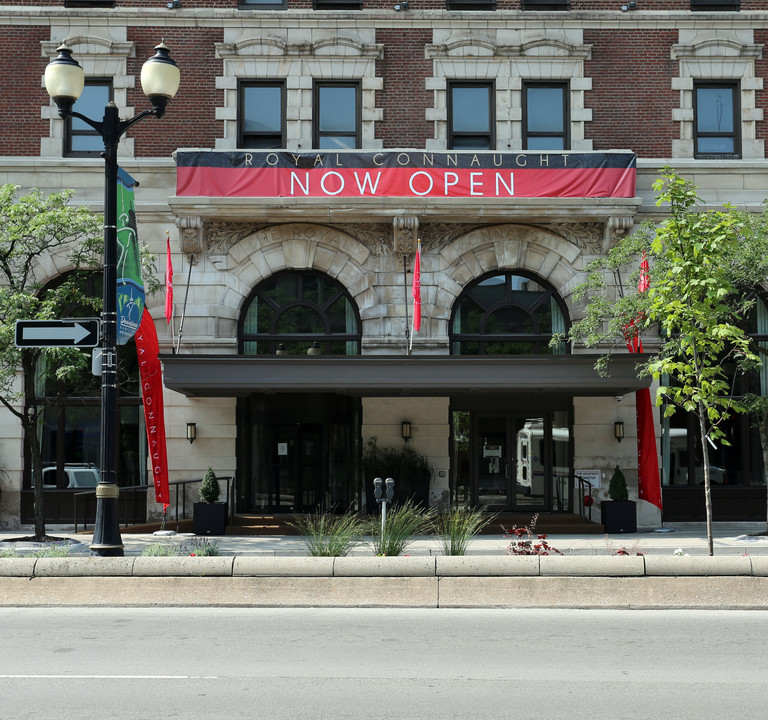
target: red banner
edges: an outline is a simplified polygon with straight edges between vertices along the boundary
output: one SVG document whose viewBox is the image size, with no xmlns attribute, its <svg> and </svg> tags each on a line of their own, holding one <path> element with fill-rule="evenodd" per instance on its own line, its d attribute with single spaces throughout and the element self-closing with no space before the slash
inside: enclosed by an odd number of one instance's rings
<svg viewBox="0 0 768 720">
<path fill-rule="evenodd" d="M 636 157 L 633 153 L 552 153 L 428 152 L 424 151 L 361 153 L 300 153 L 252 151 L 190 151 L 177 153 L 177 195 L 217 197 L 296 197 L 337 198 L 384 197 L 468 197 L 505 199 L 519 197 L 579 197 L 584 198 L 633 197 L 635 193 Z"/>
<path fill-rule="evenodd" d="M 421 324 L 421 306 L 420 267 L 421 246 L 420 241 L 417 244 L 417 250 L 415 258 L 412 285 L 412 295 L 414 303 L 413 312 L 413 327 L 415 332 L 419 332 Z"/>
<path fill-rule="evenodd" d="M 162 503 L 166 508 L 169 503 L 169 487 L 164 416 L 162 375 L 161 364 L 158 357 L 159 345 L 155 326 L 149 312 L 145 310 L 142 316 L 140 325 L 135 337 L 139 365 L 140 379 L 150 459 L 157 503 Z"/>
<path fill-rule="evenodd" d="M 657 450 L 654 430 L 653 409 L 649 388 L 636 391 L 637 448 L 638 458 L 638 494 L 639 498 L 657 506 L 659 510 L 663 509 Z M 624 329 L 629 353 L 643 353 L 643 347 L 636 324 L 632 322 Z M 640 293 L 647 291 L 650 285 L 648 260 L 643 252 L 638 287 Z"/>
</svg>

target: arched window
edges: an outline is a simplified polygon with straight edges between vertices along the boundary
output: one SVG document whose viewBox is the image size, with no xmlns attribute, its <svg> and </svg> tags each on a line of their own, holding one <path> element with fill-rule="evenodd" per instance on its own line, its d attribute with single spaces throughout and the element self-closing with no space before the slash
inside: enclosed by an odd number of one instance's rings
<svg viewBox="0 0 768 720">
<path fill-rule="evenodd" d="M 287 271 L 275 275 L 261 283 L 254 291 L 247 301 L 240 319 L 239 334 L 239 352 L 243 354 L 268 355 L 277 354 L 300 355 L 310 353 L 341 355 L 356 355 L 360 353 L 361 332 L 359 315 L 355 305 L 341 284 L 325 275 L 312 271 Z"/>
<path fill-rule="evenodd" d="M 531 354 L 563 354 L 567 352 L 567 343 L 559 343 L 557 349 L 549 346 L 553 334 L 567 332 L 568 320 L 565 305 L 554 290 L 541 280 L 519 272 L 505 272 L 486 276 L 465 289 L 455 304 L 450 326 L 451 353 L 455 355 L 475 355 L 498 354 L 510 355 Z"/>
</svg>

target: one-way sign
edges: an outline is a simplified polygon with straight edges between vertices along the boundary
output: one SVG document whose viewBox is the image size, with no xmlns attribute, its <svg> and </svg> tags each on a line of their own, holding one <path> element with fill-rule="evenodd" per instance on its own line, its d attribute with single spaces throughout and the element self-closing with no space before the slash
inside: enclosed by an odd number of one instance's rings
<svg viewBox="0 0 768 720">
<path fill-rule="evenodd" d="M 16 322 L 15 331 L 15 345 L 20 348 L 31 347 L 96 347 L 99 343 L 99 320 L 95 318 L 79 318 L 75 319 L 51 320 L 22 320 Z"/>
</svg>

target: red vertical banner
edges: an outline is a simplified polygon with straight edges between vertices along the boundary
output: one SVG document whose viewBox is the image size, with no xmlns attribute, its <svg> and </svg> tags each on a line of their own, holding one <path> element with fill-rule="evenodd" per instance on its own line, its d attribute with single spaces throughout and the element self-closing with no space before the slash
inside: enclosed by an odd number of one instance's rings
<svg viewBox="0 0 768 720">
<path fill-rule="evenodd" d="M 159 360 L 159 345 L 155 326 L 149 312 L 145 310 L 142 316 L 140 325 L 135 335 L 149 454 L 152 476 L 157 502 L 167 507 L 169 503 L 169 488 L 163 398 L 163 388 L 161 364 Z"/>
<path fill-rule="evenodd" d="M 169 233 L 167 233 L 167 257 L 165 283 L 166 287 L 165 306 L 165 315 L 167 323 L 170 323 L 173 315 L 173 271 L 171 255 L 170 240 Z"/>
<path fill-rule="evenodd" d="M 636 392 L 637 445 L 638 459 L 638 497 L 656 506 L 661 510 L 663 509 L 657 450 L 654 428 L 652 403 L 649 388 Z M 637 329 L 632 322 L 626 329 L 627 337 L 627 347 L 631 353 L 643 353 L 643 346 Z M 647 291 L 650 285 L 649 266 L 645 253 L 643 253 L 640 269 L 638 289 L 641 293 Z"/>
<path fill-rule="evenodd" d="M 414 264 L 412 291 L 414 305 L 413 310 L 413 328 L 416 333 L 420 330 L 421 322 L 421 297 L 420 274 L 420 267 L 421 245 L 419 240 L 417 244 L 417 249 Z"/>
</svg>

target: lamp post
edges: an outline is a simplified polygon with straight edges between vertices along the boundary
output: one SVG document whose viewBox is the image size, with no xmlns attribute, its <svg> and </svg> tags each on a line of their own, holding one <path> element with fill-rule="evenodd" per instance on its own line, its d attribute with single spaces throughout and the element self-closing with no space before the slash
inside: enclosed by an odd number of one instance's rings
<svg viewBox="0 0 768 720">
<path fill-rule="evenodd" d="M 117 106 L 112 102 L 107 103 L 102 121 L 95 121 L 71 109 L 84 88 L 84 70 L 71 56 L 71 49 L 64 43 L 57 50 L 58 56 L 49 62 L 45 71 L 45 89 L 57 105 L 60 118 L 77 117 L 97 131 L 104 142 L 105 177 L 104 220 L 102 343 L 100 480 L 96 490 L 97 504 L 91 554 L 101 556 L 123 556 L 123 546 L 119 529 L 117 470 L 117 434 L 119 419 L 117 403 L 117 301 L 116 297 L 117 227 L 117 193 L 116 186 L 118 175 L 117 149 L 120 138 L 132 126 L 147 116 L 163 117 L 167 104 L 177 92 L 180 80 L 178 65 L 169 57 L 169 49 L 162 43 L 155 47 L 156 53 L 144 63 L 141 72 L 142 89 L 152 104 L 152 109 L 141 112 L 129 120 L 120 120 Z"/>
</svg>

